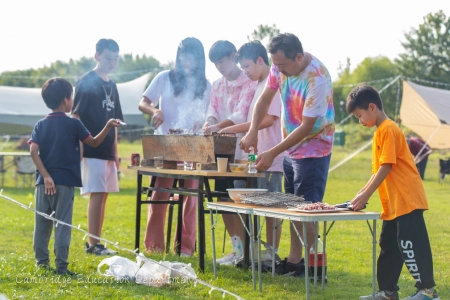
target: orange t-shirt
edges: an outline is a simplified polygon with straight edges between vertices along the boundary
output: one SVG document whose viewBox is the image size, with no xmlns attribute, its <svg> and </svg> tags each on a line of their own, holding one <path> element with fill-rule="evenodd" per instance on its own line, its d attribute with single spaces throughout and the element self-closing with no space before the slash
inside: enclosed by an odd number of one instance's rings
<svg viewBox="0 0 450 300">
<path fill-rule="evenodd" d="M 375 174 L 379 169 L 382 164 L 392 163 L 392 169 L 378 188 L 380 198 L 382 206 L 382 212 L 380 216 L 381 220 L 391 220 L 417 209 L 428 209 L 428 204 L 423 184 L 403 133 L 393 120 L 387 119 L 378 127 L 374 134 L 372 145 L 372 173 Z"/>
</svg>

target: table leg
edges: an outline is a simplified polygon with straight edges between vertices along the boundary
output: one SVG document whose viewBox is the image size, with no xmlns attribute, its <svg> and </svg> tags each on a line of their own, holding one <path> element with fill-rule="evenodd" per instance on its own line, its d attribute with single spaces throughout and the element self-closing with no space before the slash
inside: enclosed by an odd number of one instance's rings
<svg viewBox="0 0 450 300">
<path fill-rule="evenodd" d="M 258 260 L 257 258 L 258 264 L 258 275 L 259 291 L 262 292 L 262 278 L 261 273 L 262 275 L 261 256 L 261 243 L 260 224 L 260 217 L 259 215 L 254 217 L 256 217 L 256 224 L 257 240 Z"/>
<path fill-rule="evenodd" d="M 373 239 L 372 256 L 372 298 L 375 299 L 376 280 L 375 272 L 376 264 L 376 242 L 377 244 L 376 237 L 376 221 L 374 218 L 373 223 L 373 230 L 372 235 L 373 233 Z"/>
<path fill-rule="evenodd" d="M 326 246 L 327 228 L 327 221 L 324 221 L 323 236 L 323 248 L 322 267 L 322 290 L 324 290 L 325 280 L 325 267 L 327 263 L 326 258 L 327 257 L 326 252 Z"/>
<path fill-rule="evenodd" d="M 315 248 L 314 254 L 314 268 L 313 275 L 314 285 L 314 289 L 318 288 L 317 287 L 317 282 L 318 256 L 318 250 L 317 252 L 318 246 L 318 222 L 313 222 L 314 226 L 314 238 L 315 236 L 314 243 L 314 250 Z M 306 239 L 305 236 L 304 238 Z M 309 249 L 304 249 L 307 250 Z"/>
<path fill-rule="evenodd" d="M 252 268 L 252 275 L 253 287 L 255 291 L 256 289 L 256 282 L 255 273 L 254 254 L 254 239 L 253 232 L 252 217 L 247 215 L 247 219 L 249 223 L 249 228 L 248 226 L 249 231 L 249 235 L 250 245 L 249 250 L 250 248 L 250 261 Z"/>
<path fill-rule="evenodd" d="M 201 271 L 204 272 L 204 266 L 205 244 L 205 233 L 204 212 L 204 201 L 203 194 L 202 190 L 205 183 L 205 188 L 208 196 L 208 200 L 210 200 L 211 193 L 209 185 L 208 179 L 200 176 L 198 179 L 198 187 L 197 191 L 198 203 L 198 224 L 199 246 L 199 266 Z"/>
<path fill-rule="evenodd" d="M 309 300 L 310 298 L 309 276 L 309 256 L 308 249 L 306 221 L 302 223 L 303 233 L 303 243 L 305 262 L 305 281 L 306 295 L 306 299 Z"/>
<path fill-rule="evenodd" d="M 141 208 L 141 204 L 142 184 L 142 174 L 139 172 L 137 172 L 137 180 L 136 201 L 136 213 L 135 234 L 135 247 L 139 252 L 140 236 L 140 228 Z"/>
<path fill-rule="evenodd" d="M 217 277 L 216 262 L 215 243 L 215 230 L 214 232 L 215 227 L 212 208 L 209 210 L 210 214 L 211 231 L 212 241 L 212 251 L 213 265 L 213 269 L 214 279 L 218 278 Z"/>
</svg>

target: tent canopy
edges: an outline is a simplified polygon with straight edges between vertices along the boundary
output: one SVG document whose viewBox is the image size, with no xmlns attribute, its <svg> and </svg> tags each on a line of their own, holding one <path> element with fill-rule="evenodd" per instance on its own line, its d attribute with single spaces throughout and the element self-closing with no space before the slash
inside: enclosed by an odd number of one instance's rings
<svg viewBox="0 0 450 300">
<path fill-rule="evenodd" d="M 413 131 L 429 144 L 432 149 L 450 149 L 450 91 L 441 89 L 424 86 L 407 81 L 403 81 L 403 94 L 400 112 L 400 117 L 403 125 Z"/>
<path fill-rule="evenodd" d="M 50 111 L 46 106 L 41 96 L 41 88 L 28 88 L 18 87 L 0 86 L 0 131 L 7 134 L 29 134 L 36 122 L 46 116 Z M 128 125 L 145 126 L 148 125 L 142 113 L 138 108 L 138 104 L 146 87 L 148 81 L 152 73 L 148 73 L 138 78 L 127 82 L 117 84 L 124 120 Z"/>
</svg>

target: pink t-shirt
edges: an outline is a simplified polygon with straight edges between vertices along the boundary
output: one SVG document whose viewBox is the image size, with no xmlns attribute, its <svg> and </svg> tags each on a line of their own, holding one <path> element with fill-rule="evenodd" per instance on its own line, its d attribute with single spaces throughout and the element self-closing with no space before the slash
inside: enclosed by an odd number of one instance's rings
<svg viewBox="0 0 450 300">
<path fill-rule="evenodd" d="M 220 122 L 229 119 L 235 124 L 239 124 L 245 122 L 247 117 L 248 111 L 256 89 L 257 82 L 252 81 L 241 71 L 237 79 L 233 81 L 228 81 L 224 76 L 213 82 L 210 97 L 210 102 L 206 116 L 206 120 L 210 117 L 215 117 Z"/>
<path fill-rule="evenodd" d="M 246 122 L 248 111 L 257 87 L 257 82 L 251 80 L 241 71 L 237 79 L 233 81 L 228 81 L 224 76 L 213 82 L 210 97 L 210 102 L 206 116 L 206 120 L 210 117 L 215 117 L 220 122 L 227 119 L 231 120 L 234 124 L 238 124 Z M 237 138 L 235 153 L 235 158 L 241 157 L 241 152 L 239 142 L 243 135 L 241 132 L 240 134 L 236 134 Z"/>
<path fill-rule="evenodd" d="M 271 89 L 280 91 L 283 109 L 282 112 L 282 133 L 284 138 L 301 125 L 303 116 L 310 117 L 318 117 L 310 135 L 286 151 L 294 159 L 322 157 L 331 154 L 334 136 L 334 113 L 332 83 L 329 73 L 325 66 L 316 58 L 308 53 L 304 53 L 312 58 L 309 64 L 299 75 L 288 77 L 278 71 L 276 66 L 272 65 L 267 83 L 267 87 Z"/>
<path fill-rule="evenodd" d="M 272 148 L 278 144 L 282 141 L 281 128 L 280 115 L 281 117 L 281 99 L 280 94 L 281 93 L 277 92 L 273 99 L 268 111 L 268 115 L 277 117 L 272 126 L 262 129 L 258 131 L 258 154 L 268 150 Z M 247 122 L 251 122 L 254 108 L 256 102 L 263 91 L 266 85 L 268 77 L 266 79 L 260 82 L 259 82 L 248 113 Z M 284 152 L 275 158 L 272 165 L 267 171 L 278 172 L 283 172 L 283 166 Z M 243 151 L 242 159 L 247 160 L 249 155 Z"/>
</svg>

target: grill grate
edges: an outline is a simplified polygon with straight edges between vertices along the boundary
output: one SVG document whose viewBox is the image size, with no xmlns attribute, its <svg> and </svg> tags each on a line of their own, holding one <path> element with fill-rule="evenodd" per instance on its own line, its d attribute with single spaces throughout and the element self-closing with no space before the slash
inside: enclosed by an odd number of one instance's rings
<svg viewBox="0 0 450 300">
<path fill-rule="evenodd" d="M 294 194 L 287 194 L 276 192 L 264 192 L 262 193 L 253 193 L 240 195 L 243 203 L 256 205 L 268 207 L 296 207 L 300 204 L 311 203 L 306 201 L 303 197 L 292 195 Z"/>
</svg>

